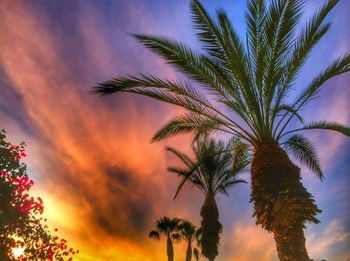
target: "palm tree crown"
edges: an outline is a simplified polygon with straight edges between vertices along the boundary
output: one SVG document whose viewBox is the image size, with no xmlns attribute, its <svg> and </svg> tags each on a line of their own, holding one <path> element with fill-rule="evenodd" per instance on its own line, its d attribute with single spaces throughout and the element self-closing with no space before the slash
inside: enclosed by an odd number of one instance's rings
<svg viewBox="0 0 350 261">
<path fill-rule="evenodd" d="M 153 230 L 149 233 L 149 237 L 152 238 L 156 239 L 160 239 L 160 234 L 169 235 L 173 238 L 175 239 L 179 238 L 179 233 L 178 235 L 179 230 L 179 226 L 181 221 L 180 219 L 176 218 L 171 219 L 171 218 L 165 216 L 160 219 L 156 221 L 156 226 L 157 230 Z"/>
<path fill-rule="evenodd" d="M 181 224 L 180 225 L 180 233 L 184 239 L 192 241 L 195 239 L 195 235 L 197 230 L 195 225 L 193 225 L 190 221 L 186 220 L 182 220 Z"/>
<path fill-rule="evenodd" d="M 188 113 L 181 114 L 171 120 L 152 138 L 156 141 L 181 133 L 194 132 L 199 135 L 215 131 L 230 133 L 240 138 L 255 147 L 267 142 L 273 142 L 285 145 L 286 149 L 291 152 L 321 178 L 323 177 L 317 156 L 310 141 L 300 134 L 290 135 L 300 131 L 314 129 L 325 129 L 340 132 L 350 137 L 350 129 L 338 123 L 325 121 L 304 122 L 300 112 L 308 103 L 316 98 L 322 85 L 331 78 L 350 70 L 350 53 L 338 58 L 308 84 L 292 102 L 287 99 L 295 80 L 314 47 L 330 28 L 330 24 L 323 21 L 339 0 L 329 0 L 309 21 L 300 32 L 296 33 L 296 26 L 300 20 L 305 0 L 274 0 L 268 5 L 266 0 L 247 0 L 248 12 L 246 13 L 247 35 L 245 44 L 241 41 L 224 10 L 217 10 L 217 21 L 210 17 L 198 0 L 191 1 L 192 19 L 199 39 L 203 44 L 204 54 L 200 54 L 184 44 L 163 36 L 154 36 L 137 34 L 133 36 L 145 46 L 161 56 L 168 62 L 187 75 L 191 81 L 181 81 L 163 80 L 156 76 L 142 74 L 138 76 L 120 77 L 101 83 L 94 88 L 97 93 L 104 95 L 120 92 L 128 92 L 148 96 L 164 102 L 180 106 L 188 110 Z M 215 105 L 193 86 L 192 82 L 199 83 L 202 89 L 214 97 Z M 300 127 L 292 129 L 287 128 L 295 117 L 301 123 Z"/>
<path fill-rule="evenodd" d="M 237 174 L 250 163 L 250 157 L 247 149 L 245 145 L 236 139 L 231 140 L 227 145 L 220 141 L 215 140 L 206 136 L 200 140 L 197 140 L 192 146 L 195 157 L 195 161 L 185 154 L 171 147 L 167 147 L 167 150 L 179 158 L 184 164 L 186 168 L 174 167 L 169 167 L 168 170 L 176 174 L 182 178 L 174 197 L 175 199 L 185 183 L 190 182 L 202 192 L 206 196 L 214 196 L 219 193 L 228 194 L 227 190 L 234 185 L 238 183 L 246 183 L 246 181 L 237 178 Z"/>
</svg>

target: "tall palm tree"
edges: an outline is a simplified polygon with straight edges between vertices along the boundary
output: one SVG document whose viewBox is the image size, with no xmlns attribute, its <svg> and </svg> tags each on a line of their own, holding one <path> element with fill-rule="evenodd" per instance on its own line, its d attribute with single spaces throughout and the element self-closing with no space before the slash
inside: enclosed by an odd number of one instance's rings
<svg viewBox="0 0 350 261">
<path fill-rule="evenodd" d="M 193 225 L 190 221 L 186 220 L 182 220 L 180 226 L 180 232 L 181 236 L 187 241 L 186 260 L 185 258 L 186 261 L 191 261 L 192 259 L 192 251 L 198 261 L 198 259 L 196 255 L 197 249 L 192 247 L 193 240 L 194 242 L 197 238 L 198 231 L 195 225 Z"/>
<path fill-rule="evenodd" d="M 180 222 L 181 220 L 177 218 L 172 219 L 168 217 L 164 217 L 156 221 L 156 230 L 154 230 L 150 231 L 149 236 L 151 238 L 159 240 L 160 238 L 160 234 L 164 234 L 167 238 L 167 251 L 168 261 L 173 261 L 174 259 L 174 254 L 173 241 L 177 242 L 180 241 L 181 237 L 179 233 L 179 228 Z"/>
<path fill-rule="evenodd" d="M 227 195 L 227 189 L 238 183 L 246 182 L 236 178 L 237 173 L 249 163 L 249 156 L 245 149 L 240 146 L 241 150 L 235 150 L 235 162 L 232 163 L 232 157 L 231 146 L 225 146 L 221 141 L 217 142 L 213 139 L 206 137 L 196 141 L 193 145 L 193 149 L 195 156 L 195 161 L 176 149 L 169 147 L 166 149 L 175 155 L 185 164 L 185 168 L 173 167 L 169 167 L 168 170 L 180 176 L 182 179 L 179 184 L 174 199 L 177 196 L 186 182 L 190 182 L 202 192 L 205 197 L 205 201 L 200 212 L 202 218 L 201 225 L 201 242 L 202 254 L 211 261 L 213 261 L 218 254 L 219 240 L 220 233 L 222 232 L 222 226 L 219 220 L 219 212 L 215 197 L 219 193 L 223 193 Z M 233 144 L 237 147 L 241 143 L 237 140 L 234 140 Z"/>
<path fill-rule="evenodd" d="M 198 38 L 203 44 L 203 52 L 199 53 L 181 43 L 163 36 L 134 35 L 137 40 L 156 53 L 189 77 L 190 81 L 181 81 L 165 80 L 152 75 L 118 77 L 102 83 L 94 88 L 97 93 L 104 95 L 122 92 L 136 93 L 185 108 L 188 112 L 177 116 L 168 122 L 152 139 L 156 141 L 182 133 L 194 133 L 198 136 L 212 132 L 224 132 L 240 138 L 250 147 L 253 153 L 253 161 L 251 169 L 252 188 L 251 199 L 254 205 L 254 215 L 258 224 L 268 231 L 273 232 L 280 260 L 293 260 L 304 261 L 309 259 L 305 245 L 304 227 L 307 222 L 319 223 L 315 216 L 320 212 L 312 196 L 301 183 L 300 169 L 291 162 L 287 153 L 293 154 L 299 161 L 307 166 L 322 180 L 323 175 L 316 152 L 308 138 L 299 133 L 303 131 L 316 129 L 336 131 L 350 137 L 350 129 L 336 122 L 322 121 L 305 122 L 300 113 L 305 106 L 315 99 L 325 82 L 334 77 L 350 71 L 350 52 L 335 60 L 323 71 L 309 82 L 293 100 L 288 96 L 298 75 L 314 47 L 330 29 L 330 23 L 323 22 L 331 10 L 335 7 L 339 0 L 328 0 L 297 33 L 296 28 L 300 20 L 305 0 L 247 0 L 246 25 L 246 42 L 242 42 L 228 18 L 227 14 L 221 8 L 217 12 L 217 21 L 210 17 L 198 0 L 191 0 L 192 17 Z M 210 99 L 200 91 L 197 88 L 209 93 Z"/>
</svg>

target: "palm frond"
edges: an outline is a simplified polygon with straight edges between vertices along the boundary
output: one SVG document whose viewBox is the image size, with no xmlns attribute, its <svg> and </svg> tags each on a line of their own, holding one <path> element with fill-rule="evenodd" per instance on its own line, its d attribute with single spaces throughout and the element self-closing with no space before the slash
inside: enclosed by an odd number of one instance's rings
<svg viewBox="0 0 350 261">
<path fill-rule="evenodd" d="M 298 110 L 308 101 L 314 98 L 317 94 L 320 89 L 325 82 L 334 77 L 344 73 L 350 71 L 350 53 L 347 54 L 337 59 L 325 70 L 318 76 L 314 78 L 310 85 L 304 89 L 304 90 L 296 100 L 295 104 L 299 105 L 297 109 Z"/>
<path fill-rule="evenodd" d="M 301 163 L 306 165 L 311 171 L 318 175 L 318 176 L 322 181 L 324 177 L 324 176 L 322 172 L 317 154 L 312 144 L 307 138 L 297 134 L 291 137 L 284 143 L 286 150 L 292 153 Z"/>
<path fill-rule="evenodd" d="M 153 231 L 150 232 L 148 236 L 150 236 L 148 237 L 154 239 L 159 240 L 160 238 L 160 236 L 158 232 L 153 230 Z"/>
<path fill-rule="evenodd" d="M 176 173 L 180 176 L 184 176 L 183 177 L 178 186 L 175 193 L 173 200 L 175 200 L 182 188 L 187 181 L 191 181 L 191 176 L 195 173 L 199 166 L 197 165 L 196 164 L 193 168 L 186 171 L 177 172 L 177 169 L 175 168 L 168 168 L 168 171 Z"/>
<path fill-rule="evenodd" d="M 108 95 L 119 92 L 129 92 L 151 97 L 162 101 L 180 106 L 186 108 L 196 104 L 208 108 L 212 106 L 206 98 L 198 92 L 187 82 L 163 80 L 155 76 L 140 74 L 139 78 L 135 76 L 123 77 L 117 77 L 105 82 L 100 83 L 94 88 L 94 92 L 101 95 Z M 188 101 L 184 103 L 180 102 L 181 98 Z"/>
<path fill-rule="evenodd" d="M 222 62 L 225 56 L 223 51 L 219 29 L 217 25 L 204 8 L 198 0 L 192 0 L 191 3 L 192 20 L 194 24 L 194 29 L 199 31 L 197 34 L 199 40 L 204 43 L 204 49 L 214 58 Z"/>
<path fill-rule="evenodd" d="M 232 87 L 228 76 L 221 68 L 216 66 L 205 56 L 197 54 L 188 47 L 183 44 L 162 36 L 134 35 L 136 39 L 152 50 L 161 55 L 168 63 L 173 64 L 192 79 L 202 84 L 212 93 L 218 97 L 228 99 L 229 94 L 236 96 Z"/>
<path fill-rule="evenodd" d="M 192 168 L 195 164 L 187 155 L 172 147 L 166 147 L 166 150 L 170 152 L 179 158 L 187 167 Z"/>
<path fill-rule="evenodd" d="M 284 137 L 283 136 L 294 132 L 306 130 L 316 130 L 314 129 L 323 130 L 328 130 L 335 131 L 341 133 L 346 136 L 350 137 L 350 128 L 346 126 L 335 122 L 319 121 L 315 121 L 308 124 L 304 125 L 304 127 L 292 130 L 284 133 L 285 134 L 280 137 Z"/>
<path fill-rule="evenodd" d="M 248 73 L 247 64 L 247 59 L 243 45 L 238 35 L 234 29 L 225 11 L 221 9 L 217 10 L 217 15 L 220 26 L 220 31 L 222 42 L 223 47 L 227 56 L 227 58 L 231 62 L 227 64 L 231 66 L 229 67 L 232 71 L 236 77 L 241 86 L 245 86 L 248 82 L 248 78 L 247 73 Z"/>
<path fill-rule="evenodd" d="M 249 146 L 238 139 L 233 139 L 233 142 L 231 143 L 232 163 L 232 174 L 235 175 L 249 164 L 250 164 L 251 160 L 250 153 L 249 154 L 250 149 Z"/>
<path fill-rule="evenodd" d="M 297 98 L 291 107 L 297 112 L 309 101 L 315 98 L 320 89 L 326 81 L 336 76 L 350 71 L 350 52 L 344 56 L 338 59 L 329 66 L 326 70 L 322 72 L 319 76 L 315 77 L 308 87 L 306 87 L 303 91 Z M 284 131 L 295 114 L 292 114 L 284 124 L 276 138 L 278 140 L 284 135 Z"/>
<path fill-rule="evenodd" d="M 278 132 L 279 128 L 286 116 L 290 113 L 293 115 L 295 115 L 299 121 L 303 124 L 304 124 L 304 120 L 300 114 L 291 106 L 286 104 L 282 104 L 280 105 L 274 109 L 272 119 L 272 129 L 273 133 L 272 137 L 275 138 L 276 138 L 276 133 Z M 276 126 L 274 126 L 274 119 L 280 116 L 281 116 L 282 116 L 280 120 L 278 122 Z M 278 113 L 282 112 L 285 111 L 284 115 L 278 115 Z"/>
<path fill-rule="evenodd" d="M 278 84 L 282 80 L 284 69 L 283 65 L 287 57 L 292 44 L 293 43 L 294 29 L 301 15 L 301 11 L 304 1 L 300 0 L 290 1 L 292 0 L 275 0 L 277 1 L 272 1 L 268 12 L 265 31 L 266 30 L 267 49 L 265 62 L 266 68 L 264 75 L 264 93 L 263 91 L 265 110 L 265 123 L 268 129 L 270 128 L 270 107 L 275 96 Z"/>
<path fill-rule="evenodd" d="M 222 183 L 218 188 L 217 191 L 222 193 L 226 195 L 226 196 L 230 196 L 229 195 L 227 190 L 233 186 L 240 183 L 244 183 L 247 184 L 248 182 L 242 179 L 231 179 L 227 181 Z"/>
<path fill-rule="evenodd" d="M 327 32 L 330 27 L 330 23 L 323 25 L 322 24 L 324 20 L 328 14 L 335 6 L 340 0 L 329 0 L 310 20 L 306 25 L 301 31 L 295 42 L 294 46 L 289 56 L 285 66 L 285 72 L 283 78 L 284 79 L 283 84 L 280 85 L 278 91 L 275 104 L 275 109 L 280 106 L 280 104 L 286 96 L 291 86 L 299 71 L 302 67 L 309 56 L 313 48 Z M 279 122 L 278 121 L 276 131 L 280 125 L 287 115 L 287 111 Z M 276 115 L 272 115 L 273 119 L 273 121 Z M 296 108 L 293 109 L 295 112 Z"/>
<path fill-rule="evenodd" d="M 125 92 L 134 93 L 150 97 L 163 102 L 179 106 L 204 117 L 214 119 L 216 119 L 212 122 L 216 122 L 221 117 L 220 121 L 232 131 L 241 137 L 249 141 L 252 139 L 252 135 L 239 124 L 230 119 L 226 115 L 216 108 L 202 95 L 198 92 L 187 82 L 174 81 L 166 80 L 162 80 L 155 76 L 141 74 L 140 77 L 130 76 L 129 78 L 119 77 L 113 79 L 102 83 L 95 87 L 95 92 L 104 95 L 111 94 L 117 92 Z"/>
<path fill-rule="evenodd" d="M 171 235 L 171 239 L 176 243 L 182 242 L 181 241 L 181 235 L 179 233 L 175 233 Z"/>
<path fill-rule="evenodd" d="M 243 97 L 244 99 L 238 100 L 236 96 L 234 96 L 236 102 L 238 102 L 241 107 L 247 106 L 250 111 L 257 115 L 261 114 L 258 98 L 252 87 L 253 86 L 253 82 L 249 76 L 250 74 L 247 64 L 248 59 L 244 49 L 241 41 L 238 35 L 234 29 L 225 11 L 219 9 L 217 12 L 218 19 L 220 26 L 220 30 L 223 48 L 227 57 L 227 60 L 225 65 L 232 73 L 233 77 L 237 83 L 237 88 L 239 88 L 241 94 L 239 98 Z M 245 115 L 240 115 L 243 113 L 238 113 L 245 121 L 246 119 Z M 258 121 L 261 119 L 257 116 L 256 121 Z M 251 126 L 252 126 L 251 122 L 246 122 Z M 248 111 L 246 108 L 244 111 Z"/>
<path fill-rule="evenodd" d="M 213 115 L 212 118 L 206 117 L 196 113 L 184 113 L 186 114 L 181 114 L 177 116 L 172 119 L 167 123 L 156 133 L 152 139 L 152 141 L 157 141 L 161 140 L 165 138 L 171 137 L 181 133 L 189 133 L 193 132 L 197 134 L 207 131 L 220 130 L 225 132 L 225 122 L 218 118 Z"/>
<path fill-rule="evenodd" d="M 248 12 L 245 13 L 247 27 L 249 60 L 251 62 L 255 77 L 255 84 L 258 90 L 258 93 L 261 98 L 262 85 L 262 81 L 264 69 L 264 65 L 263 60 L 266 53 L 266 48 L 267 46 L 265 36 L 263 32 L 265 25 L 267 15 L 266 14 L 267 8 L 265 0 L 248 0 L 247 3 Z"/>
<path fill-rule="evenodd" d="M 221 27 L 219 28 L 203 7 L 198 0 L 194 0 L 191 2 L 192 12 L 192 17 L 195 24 L 195 29 L 199 30 L 198 38 L 205 44 L 204 48 L 214 60 L 218 62 L 220 67 L 231 74 L 231 78 L 234 82 L 234 85 L 240 89 L 241 93 L 244 97 L 244 99 L 240 98 L 236 90 L 233 97 L 235 101 L 241 103 L 242 106 L 246 106 L 254 119 L 254 125 L 261 125 L 262 123 L 260 115 L 259 108 L 256 98 L 253 91 L 248 83 L 248 78 L 244 69 L 246 67 L 244 62 L 246 59 L 237 35 L 235 33 L 225 13 L 221 11 L 218 12 L 218 17 Z"/>
<path fill-rule="evenodd" d="M 296 40 L 290 56 L 287 61 L 286 68 L 287 68 L 285 78 L 286 80 L 284 88 L 281 92 L 281 99 L 285 93 L 286 89 L 294 79 L 300 69 L 305 62 L 313 48 L 326 33 L 330 29 L 330 24 L 321 25 L 328 14 L 335 6 L 340 0 L 330 0 L 308 21 L 305 27 L 301 31 L 299 35 Z"/>
<path fill-rule="evenodd" d="M 281 104 L 280 106 L 276 108 L 276 115 L 281 112 L 283 111 L 287 111 L 285 112 L 288 113 L 294 114 L 301 123 L 304 124 L 304 120 L 300 114 L 294 109 L 293 108 L 292 106 L 285 104 Z"/>
</svg>

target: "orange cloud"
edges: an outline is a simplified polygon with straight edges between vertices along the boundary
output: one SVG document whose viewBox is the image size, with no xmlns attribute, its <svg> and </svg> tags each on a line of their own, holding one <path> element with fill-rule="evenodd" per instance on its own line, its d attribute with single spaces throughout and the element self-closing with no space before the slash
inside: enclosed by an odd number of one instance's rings
<svg viewBox="0 0 350 261">
<path fill-rule="evenodd" d="M 148 260 L 155 260 L 154 255 L 156 251 L 143 245 L 147 235 L 145 229 L 153 225 L 155 218 L 167 214 L 166 208 L 171 200 L 168 190 L 169 179 L 165 172 L 167 161 L 162 144 L 150 144 L 149 139 L 163 120 L 151 118 L 155 108 L 145 108 L 140 111 L 136 100 L 127 96 L 120 97 L 117 104 L 104 105 L 102 99 L 90 94 L 90 86 L 83 86 L 65 66 L 67 57 L 60 56 L 60 44 L 64 44 L 55 32 L 43 26 L 47 21 L 45 16 L 23 3 L 6 3 L 1 6 L 1 50 L 0 59 L 10 83 L 23 99 L 23 105 L 30 120 L 39 132 L 40 137 L 31 139 L 28 143 L 29 151 L 28 164 L 32 173 L 39 178 L 36 192 L 46 196 L 47 213 L 53 226 L 59 226 L 66 237 L 73 240 L 74 247 L 81 249 L 80 260 L 89 260 L 93 254 L 95 260 L 112 260 L 114 256 L 121 260 Z M 103 41 L 92 42 L 91 60 L 96 68 L 112 66 L 108 64 L 101 64 L 101 60 L 110 55 L 108 46 L 103 46 Z M 162 106 L 162 112 L 156 115 L 168 118 L 176 109 L 170 109 L 166 106 Z M 83 32 L 94 39 L 104 37 L 81 27 Z"/>
</svg>

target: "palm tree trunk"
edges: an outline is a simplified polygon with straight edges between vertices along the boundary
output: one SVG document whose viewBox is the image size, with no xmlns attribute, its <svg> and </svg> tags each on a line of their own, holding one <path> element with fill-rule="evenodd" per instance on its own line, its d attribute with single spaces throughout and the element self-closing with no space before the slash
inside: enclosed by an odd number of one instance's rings
<svg viewBox="0 0 350 261">
<path fill-rule="evenodd" d="M 257 224 L 260 224 L 265 229 L 273 232 L 276 244 L 278 254 L 280 261 L 309 261 L 308 254 L 305 245 L 305 237 L 303 232 L 305 222 L 309 222 L 320 223 L 315 217 L 320 211 L 317 207 L 312 196 L 301 183 L 300 169 L 291 162 L 284 150 L 281 149 L 278 144 L 272 143 L 265 143 L 257 147 L 253 157 L 252 168 L 252 187 L 251 200 L 254 204 L 254 215 L 257 219 Z"/>
<path fill-rule="evenodd" d="M 202 236 L 201 240 L 202 248 L 202 254 L 206 257 L 211 261 L 213 261 L 218 254 L 219 242 L 220 234 L 222 231 L 222 226 L 219 220 L 219 213 L 215 198 L 213 195 L 207 195 L 205 202 L 201 209 L 200 213 L 202 217 L 201 225 L 202 231 Z"/>
<path fill-rule="evenodd" d="M 192 247 L 191 243 L 192 243 L 191 239 L 189 239 L 188 242 L 186 254 L 186 261 L 191 261 L 192 257 Z"/>
<path fill-rule="evenodd" d="M 174 259 L 174 251 L 172 241 L 170 235 L 168 235 L 167 240 L 167 251 L 168 261 L 173 261 Z"/>
<path fill-rule="evenodd" d="M 299 260 L 303 260 L 310 261 L 305 245 L 305 238 L 302 226 L 295 226 L 288 229 L 273 229 L 274 236 L 276 244 L 278 255 L 280 260 L 291 260 L 295 261 Z"/>
</svg>

